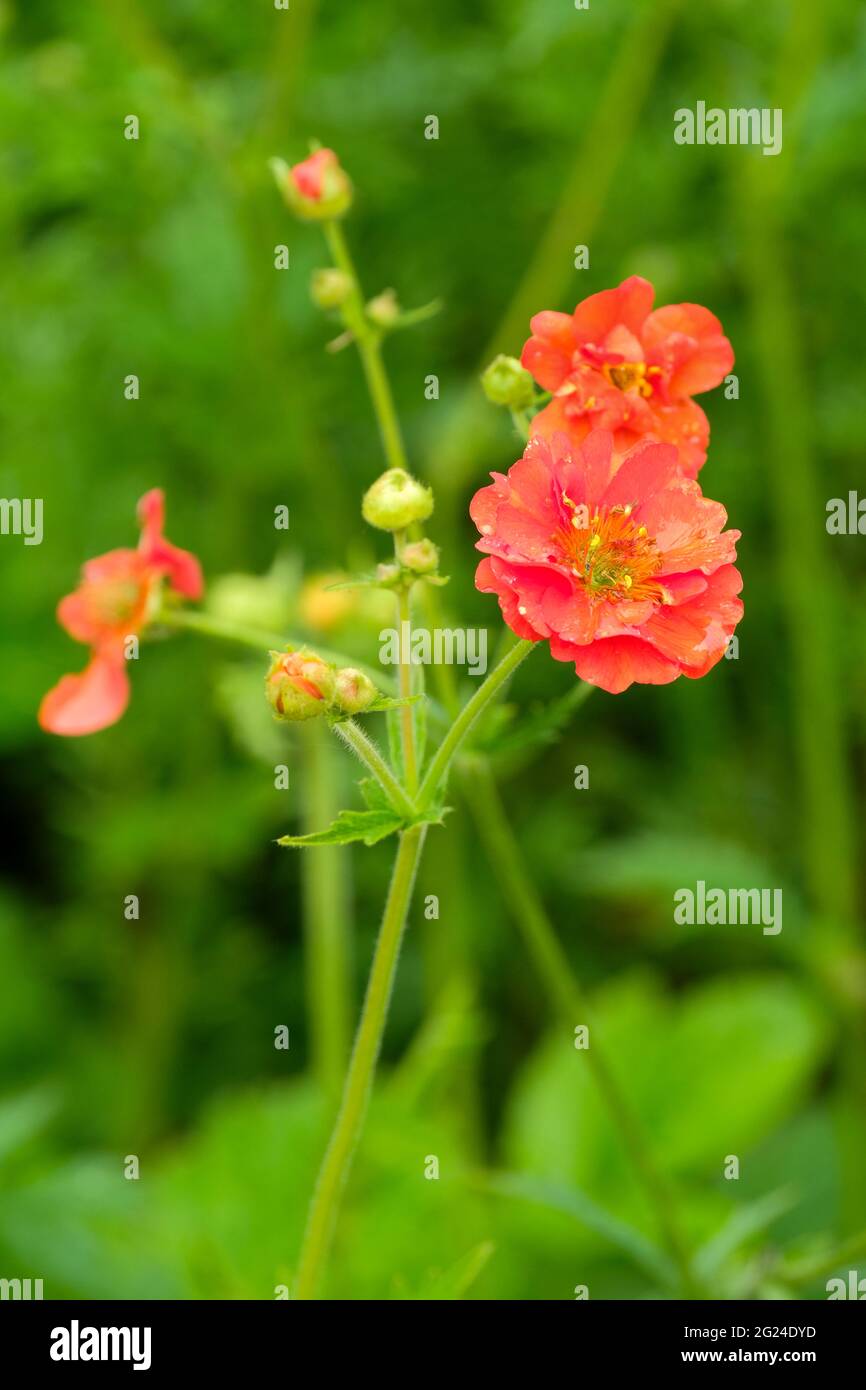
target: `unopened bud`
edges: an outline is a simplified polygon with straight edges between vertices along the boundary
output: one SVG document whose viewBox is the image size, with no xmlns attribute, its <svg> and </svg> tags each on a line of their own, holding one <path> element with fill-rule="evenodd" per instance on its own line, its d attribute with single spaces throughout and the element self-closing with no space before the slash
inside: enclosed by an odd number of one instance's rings
<svg viewBox="0 0 866 1390">
<path fill-rule="evenodd" d="M 394 586 L 401 582 L 402 575 L 401 568 L 396 562 L 385 562 L 377 565 L 376 572 L 376 577 L 379 584 L 385 586 Z"/>
<path fill-rule="evenodd" d="M 409 543 L 403 547 L 400 553 L 400 558 L 402 565 L 417 574 L 424 575 L 433 573 L 438 569 L 440 556 L 439 548 L 429 539 L 424 539 L 419 541 Z"/>
<path fill-rule="evenodd" d="M 336 685 L 335 675 L 331 667 L 318 657 L 300 652 L 271 652 L 272 662 L 265 680 L 266 696 L 277 718 L 288 721 L 306 720 L 323 714 L 333 702 Z"/>
<path fill-rule="evenodd" d="M 415 522 L 426 520 L 432 513 L 434 504 L 432 490 L 426 487 L 401 468 L 393 468 L 386 471 L 367 491 L 362 501 L 362 515 L 369 525 L 388 531 L 401 531 Z"/>
<path fill-rule="evenodd" d="M 281 160 L 271 160 L 271 167 L 278 186 L 287 204 L 293 213 L 303 220 L 327 220 L 342 217 L 352 203 L 352 185 L 333 150 L 323 148 L 315 151 L 304 161 L 290 167 Z"/>
<path fill-rule="evenodd" d="M 531 375 L 516 358 L 500 354 L 490 363 L 481 376 L 481 384 L 488 399 L 494 404 L 508 407 L 514 410 L 523 410 L 532 403 L 534 396 L 534 383 Z"/>
<path fill-rule="evenodd" d="M 373 702 L 378 693 L 374 684 L 364 673 L 354 668 L 347 667 L 337 671 L 336 679 L 335 700 L 340 709 L 349 714 L 355 714 L 363 711 Z"/>
<path fill-rule="evenodd" d="M 352 291 L 352 280 L 350 276 L 336 267 L 314 269 L 311 279 L 311 297 L 316 306 L 324 310 L 329 310 L 339 308 L 346 303 Z"/>
<path fill-rule="evenodd" d="M 400 316 L 400 306 L 395 291 L 391 289 L 386 289 L 366 303 L 366 314 L 370 321 L 378 327 L 386 329 L 392 326 Z"/>
</svg>

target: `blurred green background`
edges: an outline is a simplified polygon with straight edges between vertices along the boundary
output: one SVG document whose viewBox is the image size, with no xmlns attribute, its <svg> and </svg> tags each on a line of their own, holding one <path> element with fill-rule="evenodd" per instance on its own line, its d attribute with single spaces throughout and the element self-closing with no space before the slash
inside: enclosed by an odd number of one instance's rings
<svg viewBox="0 0 866 1390">
<path fill-rule="evenodd" d="M 269 573 L 266 624 L 374 659 L 383 616 L 367 603 L 315 592 L 316 575 L 370 564 L 378 550 L 359 520 L 359 495 L 383 464 L 355 353 L 325 354 L 334 329 L 308 301 L 309 272 L 326 261 L 318 229 L 292 223 L 272 187 L 267 157 L 303 158 L 310 136 L 337 149 L 358 190 L 348 232 L 368 294 L 393 285 L 409 308 L 441 295 L 444 311 L 386 349 L 414 468 L 435 485 L 449 619 L 499 629 L 494 601 L 474 592 L 469 496 L 521 448 L 506 417 L 482 401 L 476 373 L 495 350 L 519 352 L 533 311 L 564 308 L 636 271 L 655 281 L 658 302 L 698 301 L 719 314 L 736 351 L 739 400 L 702 396 L 713 432 L 702 483 L 740 529 L 745 608 L 738 653 L 703 680 L 594 698 L 551 740 L 495 753 L 503 796 L 537 888 L 593 1004 L 594 1025 L 669 1179 L 708 1288 L 717 1296 L 822 1296 L 836 1247 L 866 1227 L 866 959 L 860 922 L 865 683 L 863 538 L 826 536 L 825 503 L 860 483 L 866 199 L 860 179 L 866 24 L 847 2 L 754 4 L 541 0 L 349 5 L 219 0 L 7 0 L 0 5 L 1 495 L 44 497 L 44 544 L 3 536 L 3 884 L 0 906 L 0 1277 L 43 1277 L 47 1297 L 267 1298 L 291 1277 L 334 1088 L 370 959 L 393 845 L 312 861 L 273 842 L 353 799 L 352 773 L 311 730 L 284 735 L 260 700 L 261 661 L 191 635 L 144 646 L 123 723 L 89 740 L 53 740 L 35 725 L 40 694 L 86 656 L 56 626 L 53 609 L 85 558 L 135 541 L 135 501 L 151 485 L 167 489 L 169 536 L 201 556 L 215 604 L 242 610 L 250 593 L 219 575 Z M 439 896 L 439 920 L 412 910 L 377 1093 L 340 1226 L 327 1291 L 333 1297 L 541 1299 L 669 1296 L 655 1261 L 656 1222 L 570 1037 L 529 963 L 511 910 L 456 786 L 446 828 L 431 831 L 420 893 Z M 671 893 L 702 878 L 711 886 L 782 887 L 785 929 L 675 927 Z M 674 145 L 673 111 L 696 104 L 783 107 L 784 151 Z M 520 672 L 512 731 L 572 688 L 573 673 L 540 653 Z M 273 507 L 291 507 L 289 538 L 273 531 Z M 350 953 L 348 999 L 339 1004 L 339 959 Z M 590 790 L 573 789 L 575 765 L 590 766 Z M 127 114 L 140 117 L 140 140 L 122 138 Z M 572 267 L 577 243 L 590 246 L 590 269 Z M 290 766 L 290 790 L 273 787 L 278 762 Z M 127 1154 L 140 1157 L 140 1180 L 123 1179 Z M 123 918 L 126 894 L 141 900 L 139 921 Z M 740 1156 L 740 1180 L 723 1179 L 728 1154 Z M 428 114 L 440 118 L 439 141 L 422 138 Z M 290 270 L 273 269 L 278 244 L 290 247 Z M 140 400 L 123 398 L 129 373 L 140 376 Z M 274 1049 L 277 1025 L 290 1027 L 290 1050 Z M 856 1240 L 840 1271 L 866 1262 Z M 440 1180 L 424 1179 L 426 1156 L 438 1156 Z"/>
</svg>

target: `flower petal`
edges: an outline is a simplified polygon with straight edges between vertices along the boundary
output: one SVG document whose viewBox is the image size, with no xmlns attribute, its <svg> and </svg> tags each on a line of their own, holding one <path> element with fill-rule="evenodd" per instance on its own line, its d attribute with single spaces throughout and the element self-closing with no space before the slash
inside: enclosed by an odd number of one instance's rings
<svg viewBox="0 0 866 1390">
<path fill-rule="evenodd" d="M 576 674 L 584 680 L 614 694 L 619 694 L 635 682 L 646 684 L 668 684 L 682 674 L 677 664 L 664 656 L 649 643 L 632 636 L 619 636 L 596 640 L 584 647 L 562 642 L 555 638 L 550 641 L 551 654 L 556 660 L 574 662 Z"/>
<path fill-rule="evenodd" d="M 42 728 L 55 734 L 67 736 L 86 735 L 110 726 L 119 720 L 127 707 L 129 696 L 129 682 L 124 659 L 95 652 L 84 672 L 66 675 L 43 697 L 37 717 Z"/>
<path fill-rule="evenodd" d="M 573 317 L 575 333 L 579 342 L 601 344 L 610 332 L 620 324 L 636 336 L 640 336 L 642 327 L 652 307 L 654 296 L 654 288 L 650 282 L 639 276 L 630 276 L 616 288 L 600 292 L 589 297 L 576 306 Z"/>
</svg>

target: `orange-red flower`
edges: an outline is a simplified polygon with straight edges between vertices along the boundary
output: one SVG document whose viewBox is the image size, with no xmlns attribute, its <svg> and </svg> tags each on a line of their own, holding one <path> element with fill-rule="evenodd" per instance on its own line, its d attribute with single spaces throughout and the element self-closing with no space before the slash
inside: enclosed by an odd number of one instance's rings
<svg viewBox="0 0 866 1390">
<path fill-rule="evenodd" d="M 127 638 L 139 634 L 156 614 L 163 581 L 167 579 L 171 589 L 189 599 L 200 599 L 204 587 L 197 557 L 171 544 L 163 535 L 164 499 L 161 489 L 152 489 L 138 503 L 138 515 L 142 529 L 138 549 L 117 549 L 85 563 L 79 588 L 59 601 L 57 619 L 73 639 L 90 645 L 92 657 L 83 672 L 64 676 L 42 699 L 38 719 L 45 730 L 62 735 L 83 735 L 110 726 L 122 716 L 129 699 L 129 682 L 126 668 L 125 647 Z"/>
<path fill-rule="evenodd" d="M 646 279 L 632 275 L 616 288 L 595 294 L 578 304 L 572 315 L 544 310 L 531 319 L 532 335 L 524 346 L 521 361 L 541 386 L 553 394 L 553 400 L 535 416 L 530 432 L 547 437 L 564 430 L 576 444 L 597 427 L 613 432 L 617 450 L 622 453 L 643 436 L 678 446 L 682 471 L 695 478 L 706 457 L 709 434 L 708 418 L 691 397 L 719 385 L 734 364 L 733 351 L 718 319 L 707 309 L 695 304 L 670 305 L 651 312 L 655 289 Z"/>
<path fill-rule="evenodd" d="M 681 676 L 700 677 L 720 660 L 744 609 L 738 597 L 742 579 L 733 564 L 740 532 L 726 529 L 726 512 L 720 504 L 704 498 L 698 483 L 683 476 L 674 446 L 644 440 L 618 461 L 610 432 L 594 431 L 578 446 L 563 436 L 533 439 L 506 475 L 493 473 L 494 483 L 476 492 L 469 511 L 482 536 L 477 545 L 486 555 L 477 568 L 476 585 L 482 591 L 497 594 L 505 622 L 522 638 L 548 641 L 554 659 L 574 662 L 578 676 L 615 694 L 634 683 L 666 684 Z"/>
</svg>

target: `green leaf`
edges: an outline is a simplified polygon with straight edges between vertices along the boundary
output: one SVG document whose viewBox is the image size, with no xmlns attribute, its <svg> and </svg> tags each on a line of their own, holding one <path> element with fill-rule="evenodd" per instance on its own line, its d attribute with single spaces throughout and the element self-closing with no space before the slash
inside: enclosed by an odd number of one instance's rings
<svg viewBox="0 0 866 1390">
<path fill-rule="evenodd" d="M 352 714 L 347 713 L 334 709 L 326 715 L 331 725 L 353 718 L 372 713 L 394 711 L 405 705 L 412 705 L 422 697 L 418 695 L 412 695 L 404 698 L 379 695 L 367 706 L 362 710 Z"/>
<path fill-rule="evenodd" d="M 676 1271 L 667 1256 L 638 1230 L 615 1217 L 577 1188 L 520 1173 L 493 1173 L 483 1179 L 485 1189 L 502 1196 L 515 1198 L 547 1207 L 572 1218 L 629 1255 L 631 1259 L 653 1278 L 671 1286 L 676 1281 Z"/>
<path fill-rule="evenodd" d="M 383 711 L 394 710 L 407 705 L 412 705 L 422 698 L 418 693 L 403 698 L 397 697 L 379 696 L 364 710 L 360 712 L 364 714 Z"/>
<path fill-rule="evenodd" d="M 370 811 L 394 813 L 394 809 L 381 783 L 374 777 L 360 779 L 358 784 L 363 800 Z"/>
<path fill-rule="evenodd" d="M 666 993 L 652 977 L 641 975 L 617 982 L 598 995 L 590 1014 L 590 1048 L 595 1038 L 646 1135 L 650 1135 L 657 1159 L 671 1175 L 704 1177 L 719 1170 L 720 1155 L 749 1153 L 794 1111 L 826 1053 L 828 1024 L 812 995 L 781 975 L 733 976 L 694 987 L 685 999 Z M 549 1038 L 530 1060 L 512 1094 L 506 1125 L 506 1153 L 511 1167 L 580 1187 L 611 1205 L 631 1186 L 632 1176 L 583 1052 L 576 1050 L 566 1029 Z"/>
<path fill-rule="evenodd" d="M 56 1097 L 48 1090 L 34 1089 L 3 1100 L 0 1104 L 0 1160 L 5 1160 L 28 1143 L 44 1129 L 52 1118 L 57 1107 Z"/>
<path fill-rule="evenodd" d="M 358 841 L 370 846 L 400 829 L 404 823 L 403 818 L 391 808 L 361 810 L 342 810 L 327 829 L 299 836 L 283 836 L 276 841 L 281 845 L 291 847 L 310 847 L 348 843 Z"/>
<path fill-rule="evenodd" d="M 708 1281 L 717 1275 L 729 1258 L 756 1235 L 764 1233 L 779 1217 L 792 1209 L 798 1201 L 796 1192 L 790 1188 L 775 1191 L 735 1209 L 725 1223 L 695 1255 L 695 1269 L 702 1280 Z"/>
</svg>

